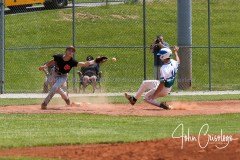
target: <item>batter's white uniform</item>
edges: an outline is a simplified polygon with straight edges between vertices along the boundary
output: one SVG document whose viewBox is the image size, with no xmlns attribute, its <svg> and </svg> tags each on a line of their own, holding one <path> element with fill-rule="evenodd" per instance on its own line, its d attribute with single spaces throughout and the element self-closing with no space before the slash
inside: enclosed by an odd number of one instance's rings
<svg viewBox="0 0 240 160">
<path fill-rule="evenodd" d="M 178 62 L 172 59 L 170 59 L 169 63 L 165 64 L 161 67 L 160 72 L 161 77 L 160 80 L 144 80 L 141 85 L 135 96 L 136 99 L 139 99 L 144 92 L 147 91 L 149 91 L 145 94 L 144 99 L 145 101 L 151 104 L 158 106 L 161 104 L 154 99 L 150 99 L 149 96 L 154 94 L 154 93 L 157 89 L 160 83 L 160 82 L 164 82 L 164 86 L 162 90 L 159 92 L 158 97 L 162 97 L 167 96 L 170 92 L 174 83 L 175 79 L 179 64 L 178 63 Z"/>
</svg>

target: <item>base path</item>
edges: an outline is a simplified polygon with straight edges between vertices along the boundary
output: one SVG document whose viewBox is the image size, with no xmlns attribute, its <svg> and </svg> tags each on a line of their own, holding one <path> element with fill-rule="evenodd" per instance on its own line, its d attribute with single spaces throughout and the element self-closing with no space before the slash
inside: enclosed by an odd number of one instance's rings
<svg viewBox="0 0 240 160">
<path fill-rule="evenodd" d="M 235 113 L 240 113 L 240 100 L 233 100 L 229 101 L 213 101 L 205 102 L 207 101 L 201 102 L 169 102 L 175 108 L 172 110 L 164 110 L 160 108 L 150 105 L 146 103 L 139 103 L 133 106 L 129 104 L 109 104 L 105 103 L 93 104 L 86 102 L 73 102 L 71 106 L 66 106 L 62 104 L 60 105 L 49 105 L 47 110 L 41 110 L 39 105 L 14 106 L 10 106 L 0 107 L 0 113 L 9 113 L 7 114 L 16 113 L 32 113 L 36 114 L 45 113 L 83 113 L 96 114 L 119 115 L 127 115 L 150 116 L 174 116 L 183 115 L 181 116 L 188 115 L 207 115 L 212 114 Z"/>
</svg>

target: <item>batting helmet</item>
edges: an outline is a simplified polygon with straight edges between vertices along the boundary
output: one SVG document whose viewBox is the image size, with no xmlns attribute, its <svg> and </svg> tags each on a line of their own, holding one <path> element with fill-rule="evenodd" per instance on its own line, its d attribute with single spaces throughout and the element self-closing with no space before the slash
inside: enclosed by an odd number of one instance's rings
<svg viewBox="0 0 240 160">
<path fill-rule="evenodd" d="M 74 53 L 76 50 L 74 46 L 69 46 L 66 48 L 66 52 L 68 50 L 72 50 Z"/>
<path fill-rule="evenodd" d="M 171 49 L 167 48 L 162 48 L 157 55 L 159 55 L 161 60 L 163 60 L 167 59 L 171 57 L 172 53 Z"/>
</svg>

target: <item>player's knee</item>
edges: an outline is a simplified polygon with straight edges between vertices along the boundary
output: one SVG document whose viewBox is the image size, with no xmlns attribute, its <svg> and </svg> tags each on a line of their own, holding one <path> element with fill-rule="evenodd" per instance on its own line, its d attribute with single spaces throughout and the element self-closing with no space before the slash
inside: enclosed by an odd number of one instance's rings
<svg viewBox="0 0 240 160">
<path fill-rule="evenodd" d="M 141 87 L 145 89 L 147 86 L 147 82 L 145 81 L 143 81 L 141 85 Z"/>
<path fill-rule="evenodd" d="M 97 78 L 96 76 L 92 76 L 90 80 L 93 82 L 96 82 Z"/>
<path fill-rule="evenodd" d="M 88 76 L 84 76 L 83 79 L 83 81 L 89 81 L 89 77 Z"/>
<path fill-rule="evenodd" d="M 54 86 L 51 88 L 51 91 L 56 92 L 59 88 L 60 87 Z"/>
<path fill-rule="evenodd" d="M 154 84 L 153 86 L 154 82 L 151 80 L 145 80 L 142 82 L 142 86 L 146 87 L 150 89 L 153 88 Z"/>
</svg>

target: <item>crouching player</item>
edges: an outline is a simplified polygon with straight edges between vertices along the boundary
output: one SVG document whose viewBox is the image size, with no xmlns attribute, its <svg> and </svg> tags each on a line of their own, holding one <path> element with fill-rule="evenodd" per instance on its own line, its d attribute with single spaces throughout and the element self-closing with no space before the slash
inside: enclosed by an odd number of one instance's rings
<svg viewBox="0 0 240 160">
<path fill-rule="evenodd" d="M 168 110 L 172 109 L 172 107 L 165 102 L 157 102 L 156 99 L 160 97 L 164 97 L 168 95 L 170 92 L 174 83 L 179 64 L 180 64 L 180 60 L 178 54 L 178 52 L 179 48 L 175 46 L 173 50 L 173 52 L 175 55 L 175 60 L 171 59 L 172 51 L 168 48 L 162 48 L 158 54 L 160 58 L 163 62 L 164 63 L 160 70 L 160 80 L 144 80 L 135 95 L 136 96 L 127 95 L 129 94 L 125 93 L 125 96 L 129 101 L 131 105 L 134 105 L 144 92 L 146 92 L 144 99 L 146 102 L 155 106 Z"/>
</svg>

